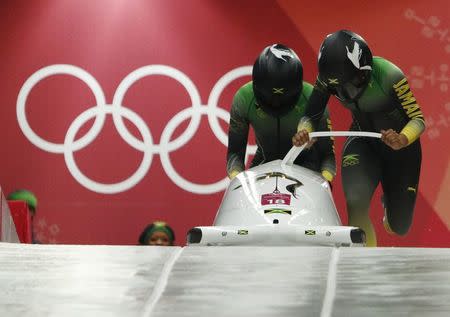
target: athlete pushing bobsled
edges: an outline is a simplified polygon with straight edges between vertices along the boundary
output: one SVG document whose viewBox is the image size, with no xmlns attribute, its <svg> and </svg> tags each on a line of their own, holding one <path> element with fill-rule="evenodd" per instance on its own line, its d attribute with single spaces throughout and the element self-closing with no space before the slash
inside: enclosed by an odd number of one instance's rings
<svg viewBox="0 0 450 317">
<path fill-rule="evenodd" d="M 292 124 L 281 124 L 282 120 L 301 115 L 298 133 L 291 139 L 295 146 L 305 145 L 314 134 L 309 133 L 315 130 L 324 130 L 321 122 L 325 119 L 330 123 L 325 108 L 330 95 L 336 96 L 344 106 L 351 110 L 353 117 L 352 130 L 374 131 L 369 136 L 380 137 L 382 142 L 364 137 L 358 132 L 350 133 L 343 151 L 342 166 L 343 182 L 350 224 L 364 228 L 368 234 L 367 245 L 376 246 L 375 234 L 368 216 L 371 197 L 379 182 L 383 185 L 385 213 L 384 222 L 386 229 L 390 232 L 402 235 L 406 234 L 411 224 L 420 174 L 421 152 L 419 137 L 425 129 L 424 117 L 401 70 L 389 61 L 379 57 L 373 57 L 368 45 L 360 35 L 347 30 L 342 30 L 327 36 L 321 46 L 318 60 L 319 74 L 313 91 L 300 80 L 299 88 L 285 83 L 295 83 L 292 77 L 299 79 L 302 74 L 301 64 L 295 54 L 289 48 L 277 45 L 266 48 L 255 63 L 253 71 L 253 83 L 242 87 L 235 96 L 231 113 L 227 169 L 230 177 L 241 175 L 242 188 L 248 183 L 250 190 L 243 194 L 251 193 L 254 211 L 269 203 L 278 202 L 273 210 L 264 209 L 264 214 L 296 215 L 287 224 L 294 224 L 293 220 L 312 211 L 307 208 L 300 213 L 281 207 L 292 201 L 278 187 L 279 178 L 292 180 L 293 176 L 279 171 L 277 163 L 263 165 L 267 169 L 259 176 L 260 168 L 250 169 L 247 174 L 237 174 L 242 170 L 249 124 L 255 129 L 258 151 L 252 166 L 276 159 L 286 150 L 282 133 L 292 129 Z M 225 195 L 215 221 L 216 225 L 240 224 L 251 218 L 244 211 L 239 217 L 236 213 L 230 223 L 225 206 L 235 198 L 229 193 L 234 180 Z M 319 182 L 324 178 L 331 182 L 334 175 L 334 153 L 331 161 L 323 152 L 316 161 L 322 164 L 311 168 L 317 171 L 321 168 L 323 178 L 318 178 Z M 265 178 L 276 178 L 276 185 L 272 194 L 259 192 L 268 190 L 255 185 Z M 308 188 L 305 192 L 311 201 L 319 201 L 323 198 L 312 189 L 317 186 L 302 187 L 296 180 L 289 188 Z M 207 242 L 206 229 L 201 232 L 198 228 L 190 231 L 189 242 Z M 323 229 L 331 212 L 325 207 L 326 220 L 318 223 L 304 217 L 301 225 L 320 225 Z M 280 165 L 282 170 L 297 157 L 288 154 Z M 305 228 L 305 235 L 317 237 L 317 230 Z M 298 172 L 304 176 L 308 172 L 298 170 L 299 167 L 290 165 L 294 175 Z M 292 230 L 284 228 L 284 233 L 298 240 L 299 234 L 292 234 Z M 271 128 L 270 120 L 276 123 L 277 133 L 267 133 Z M 238 229 L 238 236 L 250 235 L 247 229 Z M 252 232 L 266 232 L 268 228 L 257 227 Z M 360 232 L 362 241 L 364 237 L 361 230 L 350 229 L 350 233 Z M 298 164 L 308 166 L 308 160 L 302 159 Z M 246 205 L 241 203 L 236 206 L 236 212 Z M 273 224 L 279 224 L 281 219 L 273 218 Z M 326 229 L 325 235 L 330 237 L 334 234 Z M 228 231 L 221 231 L 224 237 L 228 236 Z M 261 199 L 258 206 L 257 198 L 260 193 Z M 314 210 L 320 217 L 322 211 Z M 324 243 L 320 238 L 317 243 Z M 342 243 L 335 239 L 335 244 Z M 274 236 L 280 238 L 282 234 Z"/>
<path fill-rule="evenodd" d="M 309 141 L 308 132 L 320 129 L 320 120 L 331 95 L 337 97 L 342 105 L 351 111 L 353 119 L 351 130 L 381 132 L 382 136 L 381 140 L 355 137 L 348 138 L 343 149 L 341 169 L 343 187 L 347 205 L 349 224 L 363 228 L 366 233 L 368 246 L 376 246 L 376 237 L 369 215 L 371 199 L 376 188 L 381 183 L 383 190 L 383 202 L 385 213 L 383 223 L 388 232 L 399 235 L 406 235 L 411 225 L 417 195 L 421 164 L 421 152 L 420 135 L 425 131 L 425 118 L 403 72 L 396 65 L 381 57 L 373 57 L 370 48 L 361 36 L 348 30 L 341 30 L 327 36 L 321 45 L 318 60 L 319 73 L 315 85 L 299 127 L 300 131 L 293 137 L 293 144 L 299 146 Z"/>
<path fill-rule="evenodd" d="M 328 244 L 334 238 L 344 234 L 346 238 L 334 242 L 353 243 L 349 232 L 357 228 L 347 228 L 345 235 L 342 228 L 316 228 L 317 225 L 337 226 L 341 224 L 336 212 L 328 187 L 335 174 L 335 158 L 332 138 L 327 135 L 306 150 L 289 156 L 293 159 L 281 167 L 281 161 L 288 153 L 292 146 L 291 138 L 297 131 L 297 126 L 305 111 L 305 107 L 313 89 L 312 85 L 303 80 L 303 66 L 297 54 L 290 48 L 282 44 L 274 44 L 265 47 L 254 62 L 252 73 L 252 81 L 239 88 L 233 99 L 228 137 L 227 172 L 232 181 L 225 195 L 214 224 L 221 227 L 192 229 L 189 235 L 187 243 L 214 244 L 298 244 L 304 237 L 306 243 L 313 241 Z M 248 133 L 250 126 L 255 132 L 257 150 L 249 171 L 244 172 Z M 326 113 L 319 122 L 320 129 L 331 130 L 331 123 Z M 362 240 L 361 231 L 353 231 L 354 240 Z M 286 226 L 288 223 L 309 225 L 305 228 Z M 318 215 L 317 210 L 324 211 Z"/>
</svg>

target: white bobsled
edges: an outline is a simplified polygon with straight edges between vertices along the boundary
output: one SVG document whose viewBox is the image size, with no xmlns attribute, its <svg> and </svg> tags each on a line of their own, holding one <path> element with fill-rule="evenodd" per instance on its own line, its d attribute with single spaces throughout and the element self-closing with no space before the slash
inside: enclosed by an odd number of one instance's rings
<svg viewBox="0 0 450 317">
<path fill-rule="evenodd" d="M 343 226 L 336 208 L 328 182 L 318 173 L 294 164 L 293 163 L 305 146 L 292 148 L 283 160 L 276 160 L 249 169 L 237 175 L 229 184 L 215 218 L 213 226 L 201 226 L 192 228 L 187 234 L 187 245 L 219 246 L 242 245 L 273 246 L 299 246 L 312 245 L 335 246 L 365 246 L 365 234 L 362 229 L 350 226 Z M 380 138 L 380 133 L 347 131 L 335 131 L 333 132 L 314 132 L 309 134 L 311 138 L 322 137 L 351 136 Z"/>
</svg>

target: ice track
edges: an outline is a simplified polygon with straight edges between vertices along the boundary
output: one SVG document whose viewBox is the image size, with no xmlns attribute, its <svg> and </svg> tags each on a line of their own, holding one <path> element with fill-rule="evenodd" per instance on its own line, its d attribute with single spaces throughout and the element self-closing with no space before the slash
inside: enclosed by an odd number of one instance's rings
<svg viewBox="0 0 450 317">
<path fill-rule="evenodd" d="M 318 247 L 184 247 L 37 245 L 0 243 L 0 316 L 10 317 L 39 316 L 249 316 L 450 316 L 450 249 L 398 248 L 340 248 Z"/>
</svg>

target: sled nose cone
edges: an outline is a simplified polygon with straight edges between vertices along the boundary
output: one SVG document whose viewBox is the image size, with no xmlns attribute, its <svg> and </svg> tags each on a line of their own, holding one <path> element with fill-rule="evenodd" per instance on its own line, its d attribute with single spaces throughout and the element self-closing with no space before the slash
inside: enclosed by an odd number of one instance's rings
<svg viewBox="0 0 450 317">
<path fill-rule="evenodd" d="M 359 229 L 352 229 L 350 233 L 350 235 L 352 243 L 355 243 L 362 244 L 366 243 L 366 237 L 365 232 L 361 229 L 357 228 Z"/>
<path fill-rule="evenodd" d="M 195 244 L 200 243 L 200 242 L 202 238 L 202 230 L 198 228 L 192 228 L 192 229 L 188 231 L 187 238 L 188 243 L 191 244 Z"/>
</svg>

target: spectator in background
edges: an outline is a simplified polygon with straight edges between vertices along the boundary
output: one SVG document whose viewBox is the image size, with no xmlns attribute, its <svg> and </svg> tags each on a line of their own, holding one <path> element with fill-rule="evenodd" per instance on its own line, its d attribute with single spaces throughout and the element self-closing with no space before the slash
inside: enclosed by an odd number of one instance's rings
<svg viewBox="0 0 450 317">
<path fill-rule="evenodd" d="M 139 245 L 166 246 L 173 246 L 175 239 L 175 235 L 173 229 L 164 222 L 162 221 L 155 221 L 144 229 L 139 238 Z"/>
<path fill-rule="evenodd" d="M 36 197 L 33 192 L 30 191 L 25 189 L 20 189 L 10 193 L 7 197 L 7 200 L 12 200 L 25 201 L 27 205 L 30 212 L 31 218 L 32 243 L 37 244 L 41 243 L 37 239 L 36 241 L 33 223 L 34 217 L 36 213 L 37 208 L 37 204 L 38 202 Z"/>
</svg>

